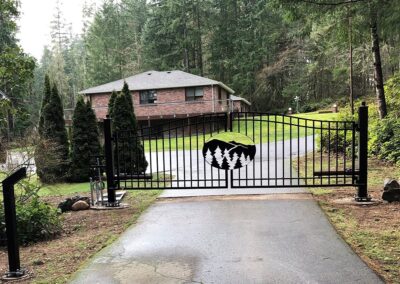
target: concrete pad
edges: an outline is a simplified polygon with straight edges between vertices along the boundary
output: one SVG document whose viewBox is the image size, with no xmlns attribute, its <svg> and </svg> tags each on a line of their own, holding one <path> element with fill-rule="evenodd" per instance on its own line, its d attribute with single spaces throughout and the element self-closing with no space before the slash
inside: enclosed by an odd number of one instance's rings
<svg viewBox="0 0 400 284">
<path fill-rule="evenodd" d="M 138 223 L 126 231 L 116 242 L 93 258 L 90 264 L 77 274 L 71 283 L 383 283 L 381 279 L 344 243 L 332 227 L 319 207 L 312 199 L 248 200 L 244 197 L 238 200 L 191 200 L 183 203 L 177 199 L 156 203 L 139 219 Z"/>
</svg>

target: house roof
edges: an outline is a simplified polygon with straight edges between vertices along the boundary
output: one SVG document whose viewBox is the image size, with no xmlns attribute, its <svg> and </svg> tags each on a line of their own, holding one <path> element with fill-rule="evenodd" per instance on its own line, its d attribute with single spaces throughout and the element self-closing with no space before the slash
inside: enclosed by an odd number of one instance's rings
<svg viewBox="0 0 400 284">
<path fill-rule="evenodd" d="M 114 91 L 119 91 L 122 89 L 124 81 L 126 81 L 131 91 L 155 89 L 165 89 L 169 88 L 190 87 L 201 86 L 218 85 L 225 89 L 228 93 L 233 94 L 233 90 L 221 82 L 177 70 L 172 71 L 148 71 L 123 79 L 111 82 L 101 85 L 89 88 L 80 92 L 82 94 L 108 93 Z"/>
<path fill-rule="evenodd" d="M 251 105 L 251 103 L 245 99 L 241 97 L 237 96 L 231 94 L 230 96 L 230 100 L 235 101 L 242 101 L 248 105 Z"/>
</svg>

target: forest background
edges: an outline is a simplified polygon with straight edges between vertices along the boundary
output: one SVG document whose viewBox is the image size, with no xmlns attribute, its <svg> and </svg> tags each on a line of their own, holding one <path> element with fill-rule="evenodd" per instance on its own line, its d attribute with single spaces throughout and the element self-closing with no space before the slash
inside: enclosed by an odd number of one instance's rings
<svg viewBox="0 0 400 284">
<path fill-rule="evenodd" d="M 382 89 L 382 84 L 376 84 L 376 52 L 373 48 L 378 42 L 382 71 L 381 82 L 392 77 L 400 69 L 400 0 L 349 0 L 345 1 L 311 0 L 214 0 L 106 0 L 98 6 L 86 4 L 83 9 L 84 23 L 81 34 L 73 34 L 68 19 L 64 19 L 61 2 L 57 4 L 51 24 L 51 41 L 44 49 L 42 58 L 38 61 L 23 52 L 15 35 L 17 30 L 16 20 L 19 16 L 19 2 L 15 0 L 2 0 L 0 7 L 0 89 L 9 97 L 14 108 L 13 121 L 2 119 L 2 129 L 11 122 L 14 131 L 20 133 L 37 125 L 42 98 L 45 73 L 58 86 L 64 109 L 74 109 L 79 90 L 149 70 L 180 70 L 222 81 L 251 102 L 254 111 L 281 112 L 296 105 L 295 97 L 299 99 L 300 111 L 310 111 L 335 103 L 347 103 L 351 92 L 357 98 L 380 93 L 376 85 Z"/>
</svg>

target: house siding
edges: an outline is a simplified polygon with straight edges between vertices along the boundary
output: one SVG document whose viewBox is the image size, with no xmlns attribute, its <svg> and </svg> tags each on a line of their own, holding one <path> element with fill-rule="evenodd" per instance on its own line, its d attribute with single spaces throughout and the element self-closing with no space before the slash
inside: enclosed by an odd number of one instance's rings
<svg viewBox="0 0 400 284">
<path fill-rule="evenodd" d="M 228 112 L 227 92 L 218 86 L 205 86 L 203 90 L 204 95 L 202 100 L 192 101 L 185 101 L 185 88 L 165 89 L 161 89 L 157 90 L 157 103 L 153 104 L 140 104 L 139 91 L 132 91 L 132 97 L 136 116 L 138 120 L 163 119 L 163 116 L 174 117 L 190 116 L 216 112 Z M 106 93 L 102 94 L 91 94 L 89 98 L 92 106 L 96 114 L 98 120 L 105 118 L 108 112 L 108 104 L 110 96 L 110 93 Z M 221 92 L 221 101 L 218 100 L 218 94 L 220 88 Z"/>
</svg>

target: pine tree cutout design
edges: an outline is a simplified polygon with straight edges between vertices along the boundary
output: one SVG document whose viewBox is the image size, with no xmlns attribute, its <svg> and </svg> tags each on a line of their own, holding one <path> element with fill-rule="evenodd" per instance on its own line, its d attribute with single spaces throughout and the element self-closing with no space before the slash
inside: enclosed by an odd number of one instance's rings
<svg viewBox="0 0 400 284">
<path fill-rule="evenodd" d="M 229 169 L 232 169 L 230 170 L 234 169 L 237 162 L 239 158 L 237 153 L 235 152 L 233 155 L 233 156 L 230 162 L 229 163 Z"/>
<path fill-rule="evenodd" d="M 251 163 L 251 159 L 250 156 L 247 156 L 246 159 L 246 165 Z"/>
<path fill-rule="evenodd" d="M 209 150 L 207 150 L 205 158 L 207 162 L 211 165 L 212 165 L 213 159 L 214 158 L 209 148 L 207 149 Z"/>
<path fill-rule="evenodd" d="M 218 147 L 220 146 L 218 146 L 215 151 L 214 156 L 220 168 L 221 168 L 223 161 L 223 157 L 221 149 Z"/>
<path fill-rule="evenodd" d="M 246 164 L 246 158 L 244 154 L 245 153 L 242 153 L 239 160 L 240 160 L 241 166 L 245 166 Z"/>
</svg>

